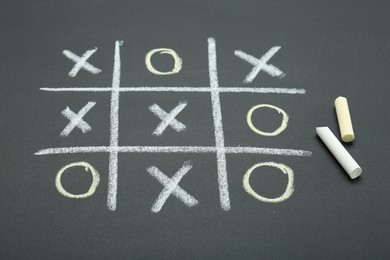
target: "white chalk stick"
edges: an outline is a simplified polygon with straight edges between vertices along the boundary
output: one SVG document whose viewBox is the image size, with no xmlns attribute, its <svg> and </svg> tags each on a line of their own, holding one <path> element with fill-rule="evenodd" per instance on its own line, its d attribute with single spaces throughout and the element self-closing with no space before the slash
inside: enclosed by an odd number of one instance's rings
<svg viewBox="0 0 390 260">
<path fill-rule="evenodd" d="M 339 126 L 341 138 L 344 142 L 349 142 L 353 141 L 355 136 L 354 133 L 350 114 L 347 100 L 345 97 L 339 96 L 339 97 L 335 99 L 335 107 Z"/>
<path fill-rule="evenodd" d="M 363 172 L 361 168 L 334 135 L 328 127 L 317 127 L 316 130 L 317 135 L 318 135 L 337 160 L 348 174 L 352 180 L 356 178 Z"/>
</svg>

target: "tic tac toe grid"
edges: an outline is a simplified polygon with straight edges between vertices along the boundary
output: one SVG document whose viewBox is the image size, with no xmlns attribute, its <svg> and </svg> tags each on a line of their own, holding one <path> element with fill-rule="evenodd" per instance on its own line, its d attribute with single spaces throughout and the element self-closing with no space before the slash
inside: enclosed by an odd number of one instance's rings
<svg viewBox="0 0 390 260">
<path fill-rule="evenodd" d="M 215 39 L 209 37 L 208 42 L 208 61 L 210 85 L 206 87 L 120 87 L 121 68 L 120 49 L 123 43 L 122 41 L 116 41 L 115 48 L 113 72 L 112 83 L 112 87 L 86 87 L 80 88 L 76 87 L 62 88 L 40 88 L 44 91 L 59 92 L 111 92 L 110 121 L 110 142 L 108 146 L 61 147 L 44 149 L 34 153 L 37 155 L 87 153 L 109 153 L 108 190 L 107 205 L 110 210 L 115 210 L 117 205 L 118 157 L 118 153 L 209 153 L 216 154 L 219 191 L 221 208 L 224 210 L 230 210 L 230 199 L 228 187 L 226 160 L 226 154 L 263 154 L 293 156 L 311 156 L 311 151 L 291 149 L 284 149 L 260 147 L 229 147 L 225 146 L 224 137 L 220 95 L 221 92 L 228 93 L 263 93 L 286 94 L 305 94 L 305 89 L 285 88 L 262 88 L 220 87 L 218 79 L 216 45 Z M 214 126 L 215 146 L 119 146 L 119 97 L 121 92 L 201 92 L 210 93 L 212 106 L 212 113 Z M 260 70 L 263 68 L 254 66 L 254 69 Z M 265 66 L 269 65 L 264 63 Z"/>
</svg>

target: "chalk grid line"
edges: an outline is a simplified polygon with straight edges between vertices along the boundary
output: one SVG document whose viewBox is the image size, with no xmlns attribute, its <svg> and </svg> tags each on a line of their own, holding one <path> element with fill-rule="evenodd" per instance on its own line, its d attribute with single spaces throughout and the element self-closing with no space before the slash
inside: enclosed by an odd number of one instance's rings
<svg viewBox="0 0 390 260">
<path fill-rule="evenodd" d="M 116 41 L 115 46 L 115 51 L 113 72 L 112 85 L 111 98 L 110 121 L 110 147 L 117 147 L 119 142 L 119 95 L 120 81 L 121 69 L 120 50 L 120 46 L 124 43 L 120 41 Z M 118 172 L 118 151 L 114 150 L 110 150 L 109 159 L 108 189 L 108 193 L 107 204 L 108 208 L 113 211 L 116 210 L 117 200 L 117 194 Z"/>
<path fill-rule="evenodd" d="M 306 89 L 288 88 L 278 88 L 250 87 L 246 88 L 238 87 L 220 87 L 212 91 L 216 92 L 229 93 L 251 93 L 274 94 L 306 94 Z M 169 86 L 151 87 L 146 86 L 144 87 L 122 87 L 117 91 L 122 92 L 201 92 L 210 93 L 212 90 L 208 87 L 167 87 Z M 69 87 L 53 88 L 43 87 L 39 89 L 43 91 L 54 92 L 111 92 L 113 88 L 107 87 Z"/>
<path fill-rule="evenodd" d="M 109 172 L 107 206 L 109 210 L 115 211 L 117 204 L 118 160 L 118 153 L 215 153 L 217 158 L 218 183 L 220 194 L 220 204 L 222 209 L 226 211 L 230 210 L 230 200 L 227 177 L 226 154 L 261 154 L 291 156 L 303 156 L 307 157 L 312 155 L 311 151 L 292 149 L 269 148 L 253 147 L 225 147 L 221 106 L 220 99 L 220 93 L 240 93 L 303 94 L 307 93 L 305 89 L 289 88 L 260 88 L 252 87 L 248 88 L 236 87 L 220 87 L 218 79 L 217 66 L 216 43 L 213 38 L 208 38 L 208 59 L 210 87 L 167 87 L 163 86 L 157 87 L 120 87 L 121 66 L 120 53 L 120 46 L 124 43 L 121 41 L 116 41 L 115 46 L 112 87 L 72 87 L 50 88 L 39 88 L 43 91 L 56 92 L 111 92 L 110 125 L 110 146 L 102 146 L 68 147 L 42 149 L 35 153 L 35 155 L 65 154 L 84 153 L 109 153 Z M 215 140 L 215 146 L 119 146 L 119 98 L 120 92 L 201 92 L 210 93 L 211 97 Z"/>
<path fill-rule="evenodd" d="M 116 147 L 110 146 L 86 146 L 82 147 L 62 147 L 43 149 L 35 153 L 35 155 L 65 154 L 90 153 L 161 153 L 217 153 L 218 150 L 227 154 L 260 154 L 271 155 L 290 156 L 309 157 L 312 155 L 312 151 L 293 149 L 267 148 L 259 147 L 228 147 L 220 148 L 213 146 L 120 146 Z"/>
</svg>

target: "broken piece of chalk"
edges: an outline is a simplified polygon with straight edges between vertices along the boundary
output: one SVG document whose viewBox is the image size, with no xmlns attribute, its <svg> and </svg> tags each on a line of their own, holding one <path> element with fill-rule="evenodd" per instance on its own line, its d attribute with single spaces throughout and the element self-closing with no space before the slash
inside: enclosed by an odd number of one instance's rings
<svg viewBox="0 0 390 260">
<path fill-rule="evenodd" d="M 321 139 L 337 160 L 348 174 L 352 180 L 356 178 L 363 172 L 361 168 L 352 157 L 344 147 L 334 135 L 328 127 L 316 127 L 316 133 Z"/>
<path fill-rule="evenodd" d="M 350 114 L 347 99 L 344 97 L 338 96 L 335 100 L 335 107 L 339 126 L 341 138 L 344 142 L 349 142 L 353 141 L 355 136 L 354 133 Z"/>
</svg>

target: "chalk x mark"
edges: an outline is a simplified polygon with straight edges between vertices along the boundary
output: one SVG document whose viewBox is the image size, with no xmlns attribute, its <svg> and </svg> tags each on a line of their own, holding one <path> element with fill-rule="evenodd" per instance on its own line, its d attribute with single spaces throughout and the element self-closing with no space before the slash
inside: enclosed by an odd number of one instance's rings
<svg viewBox="0 0 390 260">
<path fill-rule="evenodd" d="M 68 107 L 67 107 L 61 112 L 63 116 L 70 120 L 70 121 L 60 134 L 60 136 L 67 137 L 72 131 L 75 127 L 77 127 L 84 133 L 85 133 L 92 130 L 91 126 L 86 122 L 82 119 L 86 114 L 96 103 L 97 102 L 89 102 L 76 114 Z"/>
<path fill-rule="evenodd" d="M 97 74 L 101 72 L 102 71 L 98 68 L 97 68 L 86 61 L 97 51 L 97 47 L 93 48 L 95 49 L 88 50 L 80 57 L 72 52 L 68 50 L 63 50 L 63 54 L 69 59 L 76 63 L 75 64 L 68 74 L 71 77 L 75 77 L 81 69 L 83 69 L 93 74 Z"/>
<path fill-rule="evenodd" d="M 180 181 L 189 171 L 192 167 L 192 163 L 190 161 L 186 161 L 180 169 L 176 172 L 172 178 L 167 177 L 164 173 L 154 166 L 147 168 L 148 173 L 159 181 L 164 187 L 164 188 L 158 196 L 156 200 L 151 209 L 152 212 L 157 213 L 161 210 L 163 206 L 171 194 L 172 194 L 179 199 L 185 204 L 189 207 L 192 207 L 198 204 L 198 201 L 194 197 L 189 194 L 178 185 Z"/>
<path fill-rule="evenodd" d="M 243 82 L 246 83 L 251 83 L 260 71 L 263 71 L 274 77 L 284 78 L 285 74 L 284 72 L 283 72 L 278 68 L 271 64 L 267 64 L 267 63 L 276 53 L 281 47 L 280 46 L 276 46 L 274 47 L 273 47 L 259 59 L 256 58 L 240 50 L 236 50 L 234 53 L 235 55 L 243 60 L 247 61 L 249 63 L 254 66 L 250 73 L 247 75 Z"/>
<path fill-rule="evenodd" d="M 158 126 L 156 128 L 153 133 L 153 135 L 160 136 L 165 130 L 168 126 L 169 126 L 178 132 L 185 131 L 186 127 L 183 123 L 179 122 L 175 117 L 187 106 L 187 102 L 180 102 L 177 106 L 168 113 L 156 104 L 151 105 L 149 108 L 150 111 L 160 119 L 162 120 Z"/>
</svg>

